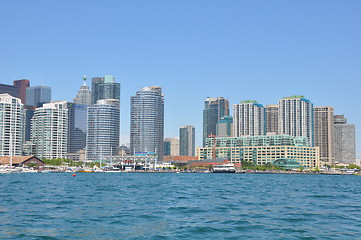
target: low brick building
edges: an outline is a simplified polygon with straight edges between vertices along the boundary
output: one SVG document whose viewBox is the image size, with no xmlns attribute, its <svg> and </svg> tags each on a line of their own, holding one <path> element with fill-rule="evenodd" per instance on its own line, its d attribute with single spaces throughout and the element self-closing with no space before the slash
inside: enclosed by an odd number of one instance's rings
<svg viewBox="0 0 361 240">
<path fill-rule="evenodd" d="M 44 166 L 45 163 L 40 159 L 34 156 L 13 156 L 12 159 L 12 165 L 15 166 L 25 165 L 26 166 L 35 166 L 37 167 Z M 0 165 L 9 165 L 10 163 L 10 156 L 4 156 L 0 157 Z"/>
</svg>

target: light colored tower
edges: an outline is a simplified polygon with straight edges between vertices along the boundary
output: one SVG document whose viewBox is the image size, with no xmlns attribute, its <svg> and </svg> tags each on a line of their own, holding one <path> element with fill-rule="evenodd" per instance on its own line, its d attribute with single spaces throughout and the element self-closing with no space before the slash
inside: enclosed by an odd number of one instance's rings
<svg viewBox="0 0 361 240">
<path fill-rule="evenodd" d="M 207 98 L 206 98 L 204 102 L 203 119 L 203 146 L 205 145 L 206 139 L 209 135 L 215 135 L 217 130 L 216 131 L 217 122 L 221 120 L 221 118 L 225 116 L 229 116 L 229 104 L 228 100 L 222 97 L 213 98 L 209 97 Z"/>
<path fill-rule="evenodd" d="M 260 104 L 253 100 L 246 100 L 248 101 L 243 101 L 239 104 L 234 104 L 234 108 L 233 115 L 234 113 L 233 130 L 233 137 L 248 136 L 260 136 L 265 135 L 266 131 L 265 126 L 265 108 Z"/>
<path fill-rule="evenodd" d="M 21 99 L 13 97 L 5 92 L 4 94 L 0 94 L 0 156 L 4 156 L 15 155 L 21 156 L 22 154 L 23 139 L 24 133 L 24 124 L 25 114 L 23 106 Z"/>
<path fill-rule="evenodd" d="M 313 104 L 309 100 L 304 98 L 304 96 L 292 96 L 290 97 L 286 97 L 280 100 L 279 101 L 279 134 L 285 134 L 293 136 L 301 136 L 306 137 L 309 139 L 311 146 L 314 146 L 314 115 Z"/>
<path fill-rule="evenodd" d="M 64 158 L 66 157 L 68 141 L 68 108 L 67 110 L 68 102 L 66 101 L 55 101 L 57 102 L 45 103 L 43 106 L 36 109 L 33 116 L 32 121 L 31 141 L 32 141 L 35 147 L 35 155 L 40 158 L 54 159 L 57 158 Z"/>
<path fill-rule="evenodd" d="M 334 164 L 334 108 L 326 106 L 327 107 L 314 107 L 314 145 L 320 148 L 320 161 L 326 164 L 330 165 Z"/>
<path fill-rule="evenodd" d="M 182 156 L 195 156 L 195 130 L 194 126 L 184 126 L 180 128 L 180 138 L 179 136 L 180 142 L 180 150 L 179 155 Z"/>
<path fill-rule="evenodd" d="M 353 124 L 349 124 L 347 123 L 347 119 L 342 115 L 335 115 L 334 117 L 335 139 L 335 161 L 340 163 L 351 164 L 355 163 L 356 161 L 355 134 L 355 125 Z"/>
<path fill-rule="evenodd" d="M 180 142 L 178 137 L 173 137 L 175 138 L 165 138 L 165 143 L 168 143 L 169 145 L 169 155 L 172 156 L 179 156 L 179 146 Z"/>
<path fill-rule="evenodd" d="M 268 105 L 265 107 L 266 111 L 266 133 L 272 135 L 277 135 L 279 130 L 278 127 L 279 118 L 278 120 L 279 109 L 279 106 L 277 105 Z"/>
<path fill-rule="evenodd" d="M 97 104 L 88 107 L 88 115 L 87 120 L 88 124 L 87 128 L 86 153 L 88 161 L 99 161 L 104 159 L 110 156 L 117 155 L 116 152 L 119 146 L 120 113 L 119 106 L 119 100 L 115 99 L 105 99 L 101 100 L 97 100 Z"/>
<path fill-rule="evenodd" d="M 85 75 L 83 78 L 84 83 L 83 84 L 80 88 L 77 95 L 73 100 L 74 103 L 76 104 L 89 105 L 87 106 L 91 105 L 91 93 L 88 86 L 86 85 L 86 81 L 87 79 Z"/>
<path fill-rule="evenodd" d="M 160 160 L 163 160 L 164 150 L 164 145 L 163 141 L 164 137 L 164 96 L 161 87 L 155 86 L 150 87 L 143 87 L 140 91 L 136 91 L 136 95 L 131 97 L 130 141 L 130 148 L 132 153 L 143 152 L 155 152 Z"/>
</svg>

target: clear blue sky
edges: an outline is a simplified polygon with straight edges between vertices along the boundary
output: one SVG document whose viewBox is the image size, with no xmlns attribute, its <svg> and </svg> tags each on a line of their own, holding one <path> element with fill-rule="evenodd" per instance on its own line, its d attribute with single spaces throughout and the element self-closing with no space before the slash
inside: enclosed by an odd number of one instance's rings
<svg viewBox="0 0 361 240">
<path fill-rule="evenodd" d="M 149 1 L 73 1 L 1 0 L 0 8 L 0 83 L 11 84 L 14 79 L 28 78 L 33 86 L 44 84 L 52 87 L 53 100 L 72 100 L 82 83 L 82 77 L 85 73 L 89 78 L 112 73 L 121 84 L 122 126 L 123 143 L 129 142 L 129 114 L 130 97 L 143 86 L 158 85 L 162 87 L 165 95 L 165 138 L 178 136 L 180 126 L 192 124 L 196 127 L 197 145 L 201 146 L 203 100 L 207 97 L 227 96 L 231 104 L 248 99 L 254 99 L 265 105 L 274 104 L 282 97 L 293 95 L 304 95 L 317 106 L 335 106 L 335 114 L 343 114 L 357 127 L 357 139 L 361 137 L 361 113 L 360 109 L 361 83 L 361 1 L 306 0 L 302 1 L 244 1 L 240 0 L 213 1 L 209 0 Z M 361 154 L 361 144 L 357 140 L 357 153 Z"/>
</svg>

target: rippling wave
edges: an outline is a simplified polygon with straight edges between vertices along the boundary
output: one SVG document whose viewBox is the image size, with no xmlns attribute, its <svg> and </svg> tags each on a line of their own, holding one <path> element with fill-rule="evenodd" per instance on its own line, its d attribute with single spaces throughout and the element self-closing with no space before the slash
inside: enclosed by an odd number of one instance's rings
<svg viewBox="0 0 361 240">
<path fill-rule="evenodd" d="M 361 239 L 361 206 L 360 202 L 361 176 L 290 175 L 275 174 L 269 175 L 243 174 L 211 174 L 133 173 L 79 173 L 75 178 L 70 174 L 48 174 L 0 174 L 0 239 L 217 239 Z"/>
</svg>

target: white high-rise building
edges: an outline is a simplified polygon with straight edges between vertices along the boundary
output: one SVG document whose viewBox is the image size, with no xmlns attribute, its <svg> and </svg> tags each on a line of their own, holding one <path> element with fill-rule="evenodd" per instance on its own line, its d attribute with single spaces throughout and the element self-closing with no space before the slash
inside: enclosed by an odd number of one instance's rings
<svg viewBox="0 0 361 240">
<path fill-rule="evenodd" d="M 152 86 L 150 87 L 143 87 L 140 91 L 136 91 L 136 95 L 131 97 L 131 110 L 130 133 L 130 145 L 131 153 L 134 154 L 148 152 L 155 152 L 161 161 L 164 155 L 164 96 L 161 87 L 157 86 Z"/>
<path fill-rule="evenodd" d="M 54 101 L 56 102 L 46 103 L 41 107 L 36 109 L 32 120 L 32 124 L 31 139 L 35 147 L 35 155 L 40 158 L 54 159 L 57 158 L 66 158 L 68 139 L 68 111 L 67 107 L 68 103 L 67 101 Z"/>
<path fill-rule="evenodd" d="M 234 116 L 233 121 L 233 137 L 248 136 L 260 136 L 265 135 L 266 132 L 265 109 L 262 105 L 252 100 L 246 100 L 248 101 L 243 101 L 239 104 L 234 104 L 233 112 Z"/>
<path fill-rule="evenodd" d="M 313 104 L 309 100 L 304 98 L 304 96 L 293 96 L 289 97 L 286 97 L 280 100 L 279 101 L 279 125 L 278 123 L 279 130 L 278 134 L 284 134 L 294 136 L 301 136 L 306 137 L 309 139 L 311 146 L 314 146 L 314 115 Z"/>
<path fill-rule="evenodd" d="M 24 133 L 24 129 L 25 113 L 21 99 L 13 97 L 5 92 L 4 94 L 0 94 L 0 156 L 4 156 L 15 155 L 22 156 L 22 150 Z"/>
<path fill-rule="evenodd" d="M 87 128 L 86 145 L 86 157 L 88 161 L 102 161 L 111 156 L 118 155 L 119 140 L 120 126 L 120 115 L 119 100 L 115 99 L 103 99 L 97 101 L 97 104 L 88 107 L 88 111 L 87 120 L 88 124 Z"/>
<path fill-rule="evenodd" d="M 335 162 L 347 164 L 352 164 L 356 162 L 356 158 L 355 135 L 355 124 L 347 124 L 347 119 L 342 115 L 335 115 L 334 117 L 335 151 Z"/>
</svg>

